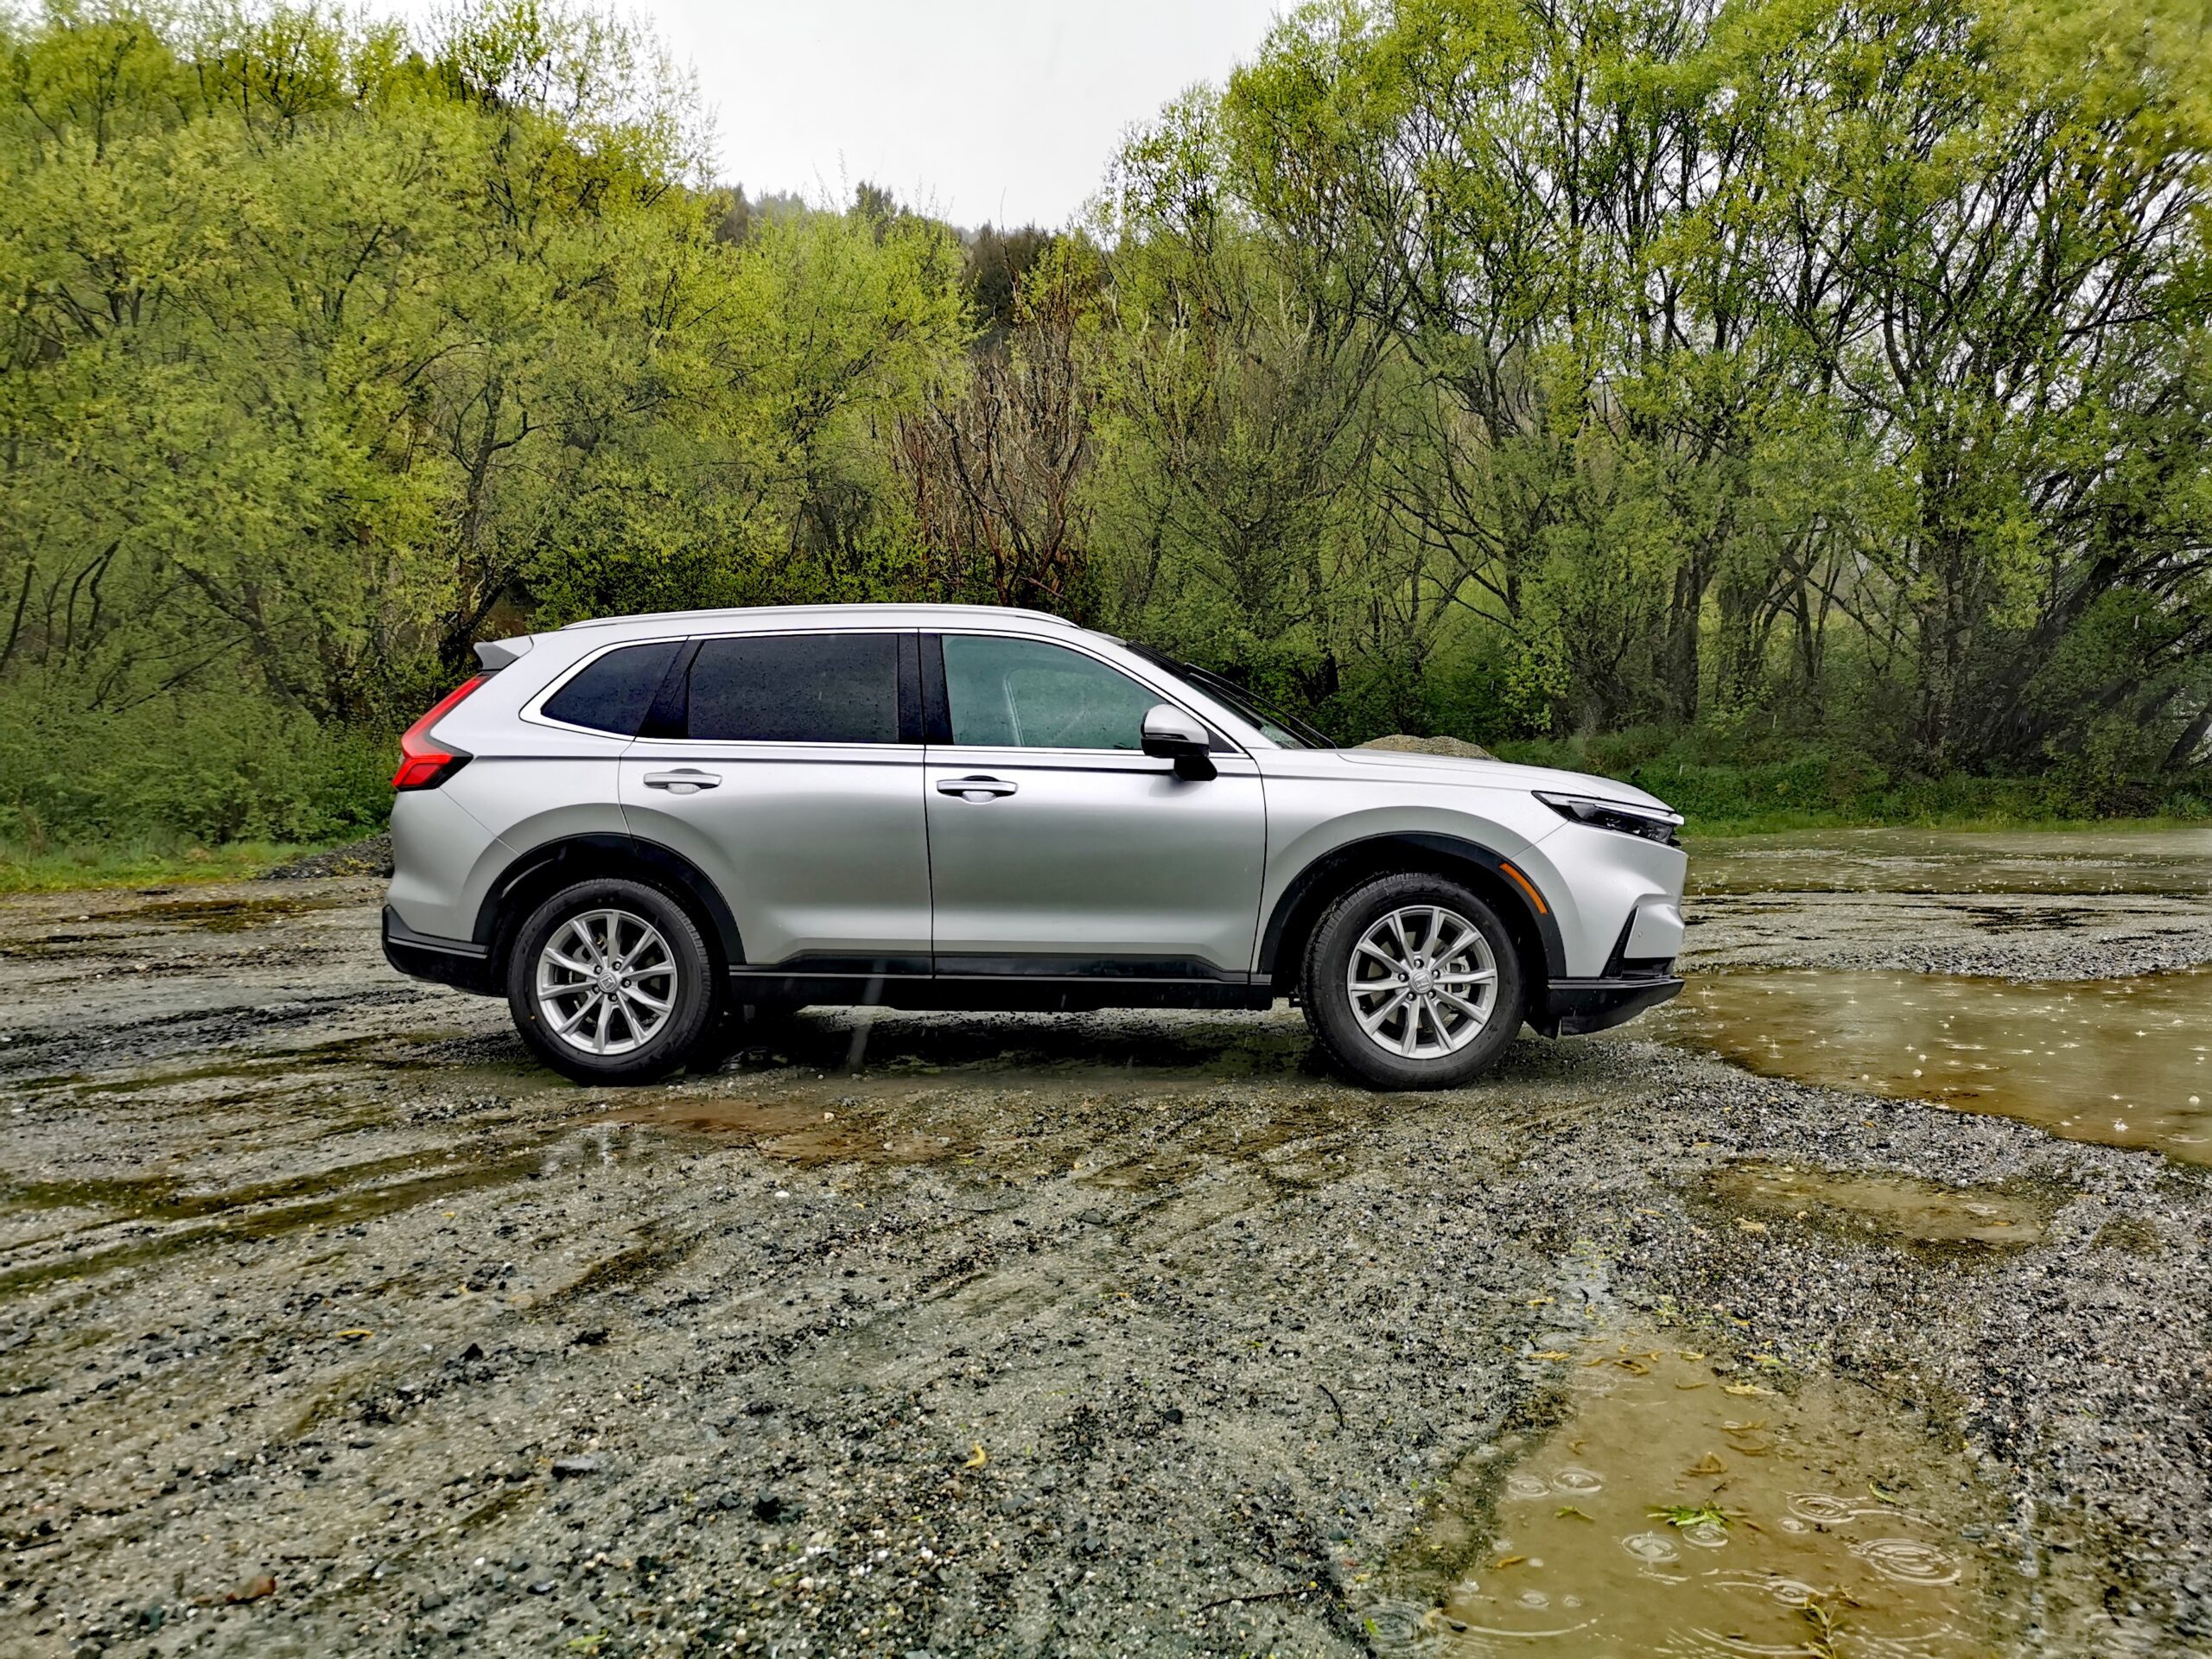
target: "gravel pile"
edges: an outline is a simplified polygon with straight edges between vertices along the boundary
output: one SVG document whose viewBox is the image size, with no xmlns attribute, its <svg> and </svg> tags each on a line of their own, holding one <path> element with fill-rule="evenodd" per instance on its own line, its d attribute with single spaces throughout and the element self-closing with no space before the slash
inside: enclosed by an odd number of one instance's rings
<svg viewBox="0 0 2212 1659">
<path fill-rule="evenodd" d="M 391 836 L 385 832 L 340 847 L 289 861 L 262 874 L 258 880 L 283 880 L 343 877 L 390 877 L 393 872 L 393 853 Z"/>
</svg>

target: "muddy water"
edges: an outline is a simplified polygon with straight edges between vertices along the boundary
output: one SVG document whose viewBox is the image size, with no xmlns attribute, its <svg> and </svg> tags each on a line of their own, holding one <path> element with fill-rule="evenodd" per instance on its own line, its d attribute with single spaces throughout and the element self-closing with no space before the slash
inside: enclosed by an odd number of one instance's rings
<svg viewBox="0 0 2212 1659">
<path fill-rule="evenodd" d="M 1662 1024 L 1676 1041 L 1716 1052 L 1760 1073 L 2017 1117 L 2068 1138 L 2162 1150 L 2183 1161 L 2212 1164 L 2212 970 L 2120 980 L 2024 983 L 1987 978 L 1807 969 L 1712 974 L 1694 976 Z"/>
<path fill-rule="evenodd" d="M 1484 1659 L 1492 1655 L 1549 1652 L 1563 1656 L 1883 1656 L 1885 1659 L 1962 1659 L 1991 1652 L 2000 1622 L 1990 1602 L 1999 1578 L 1983 1546 L 1997 1518 L 1992 1500 L 1921 1424 L 1858 1385 L 1827 1377 L 1785 1387 L 1758 1355 L 1719 1363 L 1676 1333 L 1604 1338 L 1541 1356 L 1556 1366 L 1567 1405 L 1555 1428 L 1482 1446 L 1457 1465 L 1432 1500 L 1418 1535 L 1395 1561 L 1394 1594 L 1368 1613 L 1376 1650 Z"/>
<path fill-rule="evenodd" d="M 1807 831 L 1696 842 L 1691 848 L 1690 885 L 1696 893 L 1792 893 L 2095 894 L 2212 893 L 2212 827 L 2153 830 L 2053 830 L 1994 832 L 1885 829 Z"/>
<path fill-rule="evenodd" d="M 2063 1195 L 2055 1191 L 2019 1186 L 1960 1186 L 1885 1172 L 1833 1170 L 1763 1160 L 1747 1160 L 1717 1170 L 1706 1184 L 1713 1196 L 1739 1216 L 1787 1217 L 1847 1237 L 1937 1249 L 2026 1246 L 2040 1241 Z"/>
</svg>

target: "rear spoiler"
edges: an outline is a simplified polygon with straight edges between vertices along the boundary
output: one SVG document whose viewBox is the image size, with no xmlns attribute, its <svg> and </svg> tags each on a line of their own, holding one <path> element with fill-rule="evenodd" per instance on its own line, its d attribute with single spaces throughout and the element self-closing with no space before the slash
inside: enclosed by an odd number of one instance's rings
<svg viewBox="0 0 2212 1659">
<path fill-rule="evenodd" d="M 481 642 L 475 645 L 474 650 L 485 673 L 491 674 L 513 664 L 531 650 L 534 643 L 533 636 L 525 635 L 507 639 Z"/>
</svg>

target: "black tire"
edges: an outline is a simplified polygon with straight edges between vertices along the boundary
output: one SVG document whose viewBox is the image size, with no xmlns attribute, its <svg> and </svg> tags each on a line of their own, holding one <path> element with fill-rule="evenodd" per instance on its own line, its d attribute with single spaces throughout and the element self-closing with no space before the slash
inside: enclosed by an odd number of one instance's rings
<svg viewBox="0 0 2212 1659">
<path fill-rule="evenodd" d="M 1376 876 L 1349 890 L 1325 912 L 1309 938 L 1301 969 L 1300 1000 L 1308 1026 L 1329 1058 L 1357 1080 L 1386 1090 L 1444 1089 L 1465 1084 L 1490 1067 L 1521 1028 L 1527 1007 L 1527 976 L 1511 936 L 1490 904 L 1460 882 L 1437 874 L 1404 874 Z M 1353 991 L 1347 982 L 1355 951 L 1370 932 L 1395 914 L 1433 909 L 1441 914 L 1442 923 L 1414 925 L 1414 949 L 1420 950 L 1425 926 L 1436 925 L 1426 942 L 1443 940 L 1452 975 L 1484 971 L 1478 950 L 1448 924 L 1456 920 L 1471 928 L 1489 957 L 1491 998 L 1478 1023 L 1453 1003 L 1433 1001 L 1440 1014 L 1400 1012 L 1383 1026 L 1383 1037 L 1370 1036 L 1353 1007 Z M 1402 1053 L 1389 1045 L 1391 1033 L 1403 1034 L 1410 1020 L 1415 1045 L 1440 1049 L 1455 1038 L 1464 1046 L 1430 1055 Z M 1380 977 L 1367 998 L 1370 1015 L 1391 1005 L 1391 981 Z M 1456 983 L 1439 997 L 1476 992 L 1481 988 Z"/>
<path fill-rule="evenodd" d="M 505 966 L 507 994 L 513 1022 L 526 1044 L 543 1062 L 579 1082 L 622 1084 L 650 1082 L 677 1071 L 691 1058 L 716 1016 L 718 1001 L 713 958 L 696 921 L 675 899 L 657 887 L 622 878 L 600 878 L 576 883 L 552 895 L 533 911 L 513 937 Z M 558 1034 L 560 1016 L 582 1006 L 592 991 L 578 983 L 555 994 L 549 1010 L 539 986 L 540 957 L 550 943 L 576 919 L 609 912 L 648 924 L 662 944 L 663 953 L 643 952 L 639 959 L 655 964 L 638 970 L 656 983 L 663 955 L 677 982 L 670 1008 L 647 1033 L 626 1024 L 625 1007 L 644 1007 L 620 997 L 606 1028 L 610 1046 L 628 1042 L 618 1051 L 596 1054 Z M 642 932 L 624 930 L 628 939 L 642 939 Z"/>
</svg>

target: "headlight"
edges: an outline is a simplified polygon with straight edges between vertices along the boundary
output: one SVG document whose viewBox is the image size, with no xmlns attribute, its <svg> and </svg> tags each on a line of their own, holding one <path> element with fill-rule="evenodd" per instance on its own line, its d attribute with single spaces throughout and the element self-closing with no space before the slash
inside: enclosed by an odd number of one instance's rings
<svg viewBox="0 0 2212 1659">
<path fill-rule="evenodd" d="M 1680 815 L 1662 808 L 1651 808 L 1594 798 L 1538 791 L 1535 797 L 1560 815 L 1591 826 L 1631 835 L 1669 846 L 1678 844 L 1677 831 L 1683 820 Z"/>
</svg>

